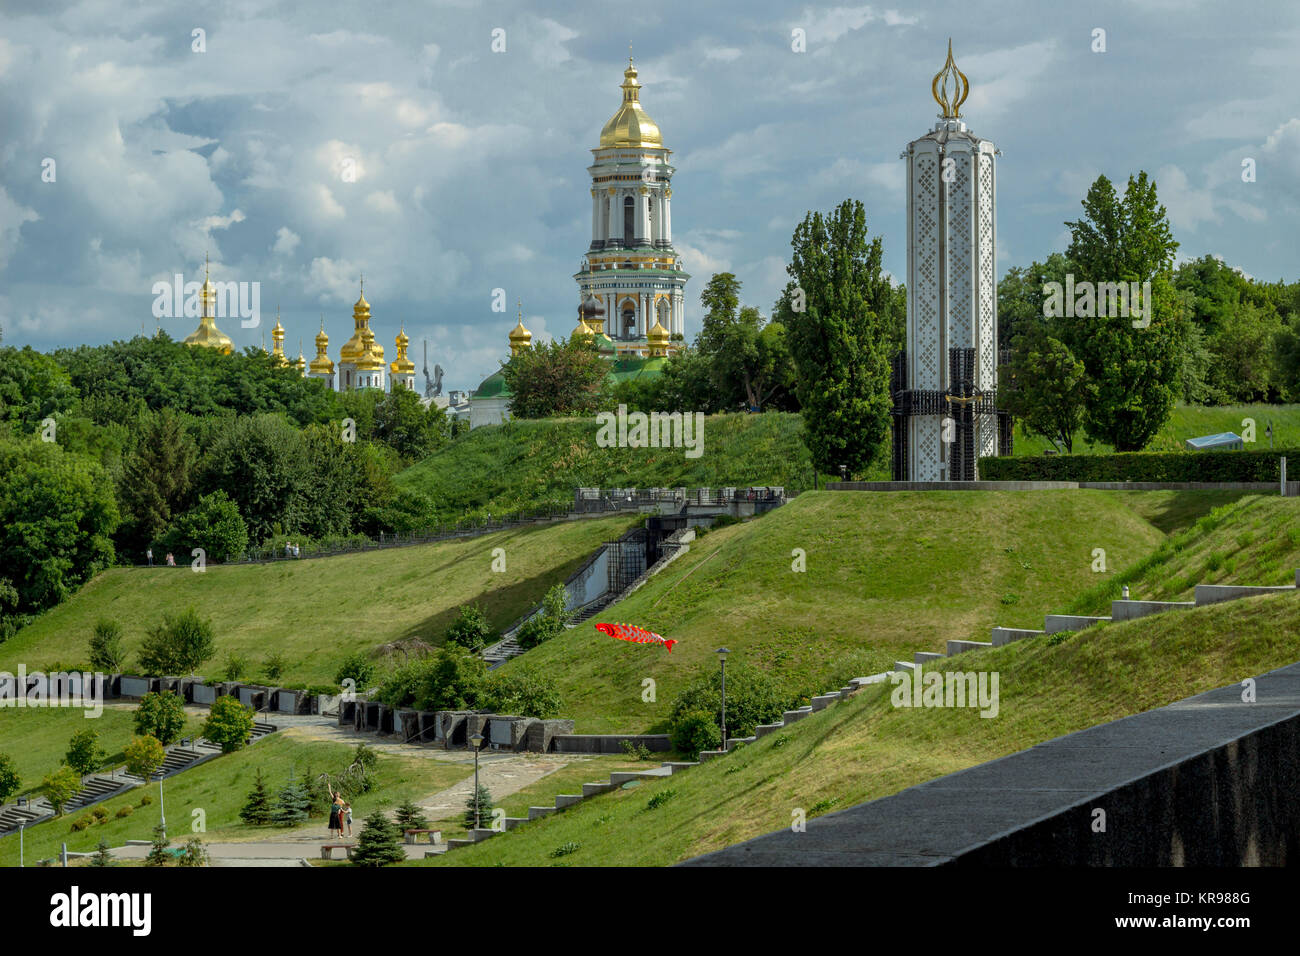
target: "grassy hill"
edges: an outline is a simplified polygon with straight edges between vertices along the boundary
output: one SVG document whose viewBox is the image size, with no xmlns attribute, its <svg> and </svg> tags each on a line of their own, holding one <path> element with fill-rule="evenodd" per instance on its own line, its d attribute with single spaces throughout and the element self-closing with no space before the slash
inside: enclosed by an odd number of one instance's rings
<svg viewBox="0 0 1300 956">
<path fill-rule="evenodd" d="M 1000 711 L 994 719 L 981 718 L 976 710 L 892 708 L 887 687 L 873 688 L 740 750 L 665 780 L 610 792 L 475 847 L 458 850 L 426 865 L 666 865 L 790 825 L 795 807 L 813 816 L 887 795 L 932 778 L 1025 749 L 1037 743 L 1119 717 L 1147 710 L 1296 661 L 1300 656 L 1300 602 L 1295 595 L 1278 595 L 1168 614 L 1086 630 L 1060 638 L 1034 638 L 994 650 L 971 652 L 940 664 L 936 669 L 995 670 L 1000 674 Z M 568 843 L 577 847 L 557 858 L 555 852 Z"/>
<path fill-rule="evenodd" d="M 425 494 L 434 504 L 439 521 L 484 513 L 505 514 L 547 503 L 570 504 L 576 487 L 712 487 L 773 484 L 796 490 L 813 485 L 809 454 L 801 439 L 802 421 L 797 414 L 769 413 L 706 416 L 701 456 L 687 459 L 682 448 L 601 448 L 596 445 L 597 426 L 594 418 L 511 421 L 503 425 L 480 427 L 457 439 L 432 456 L 396 475 L 398 486 Z"/>
<path fill-rule="evenodd" d="M 229 653 L 244 655 L 255 665 L 277 651 L 288 661 L 279 684 L 324 684 L 332 681 L 339 661 L 350 652 L 414 638 L 438 644 L 462 603 L 479 601 L 494 628 L 504 628 L 538 601 L 552 584 L 563 580 L 604 541 L 618 537 L 634 519 L 623 516 L 528 527 L 475 538 L 317 559 L 261 565 L 211 566 L 202 574 L 187 568 L 121 568 L 104 571 L 63 604 L 47 612 L 0 647 L 0 670 L 14 671 L 21 661 L 30 670 L 80 666 L 87 660 L 87 643 L 95 622 L 104 616 L 121 622 L 131 657 L 150 627 L 166 612 L 176 612 L 191 604 L 214 623 L 218 653 L 204 670 L 216 674 Z M 492 551 L 505 548 L 506 572 L 492 572 Z"/>
<path fill-rule="evenodd" d="M 1167 601 L 1192 601 L 1196 584 L 1294 585 L 1296 568 L 1300 568 L 1300 509 L 1294 501 L 1277 496 L 1244 495 L 1202 516 L 1141 561 L 1104 582 L 1097 583 L 1068 605 L 1069 613 L 1108 615 L 1111 601 L 1120 597 L 1121 586 L 1128 583 L 1132 599 Z"/>
<path fill-rule="evenodd" d="M 737 660 L 777 673 L 796 690 L 809 695 L 842 685 L 849 678 L 887 670 L 919 650 L 942 650 L 948 638 L 988 640 L 991 625 L 1041 627 L 1042 615 L 1094 584 L 1093 549 L 1105 548 L 1110 575 L 1139 560 L 1163 542 L 1165 536 L 1116 493 L 1100 491 L 1040 492 L 806 493 L 763 517 L 705 534 L 683 556 L 625 601 L 601 613 L 597 620 L 632 622 L 681 641 L 669 655 L 661 647 L 615 642 L 585 623 L 505 665 L 538 667 L 558 680 L 566 716 L 575 717 L 582 732 L 628 731 L 655 727 L 668 712 L 675 697 L 701 667 L 717 667 L 715 649 L 725 644 Z M 642 681 L 656 680 L 656 703 L 642 702 Z M 795 548 L 806 554 L 806 572 L 791 571 Z"/>
</svg>

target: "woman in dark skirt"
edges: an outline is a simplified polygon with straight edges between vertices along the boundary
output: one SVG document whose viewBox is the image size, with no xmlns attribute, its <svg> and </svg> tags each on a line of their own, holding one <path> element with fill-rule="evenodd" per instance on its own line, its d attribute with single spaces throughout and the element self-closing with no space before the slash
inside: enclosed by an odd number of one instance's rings
<svg viewBox="0 0 1300 956">
<path fill-rule="evenodd" d="M 343 821 L 342 817 L 344 801 L 341 794 L 334 792 L 331 787 L 330 793 L 332 800 L 330 811 L 329 826 L 331 838 L 342 838 L 343 828 Z"/>
</svg>

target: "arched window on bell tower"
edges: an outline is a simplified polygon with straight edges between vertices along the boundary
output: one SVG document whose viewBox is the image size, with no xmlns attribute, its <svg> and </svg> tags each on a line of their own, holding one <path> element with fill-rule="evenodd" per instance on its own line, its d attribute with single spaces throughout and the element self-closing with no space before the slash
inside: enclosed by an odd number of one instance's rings
<svg viewBox="0 0 1300 956">
<path fill-rule="evenodd" d="M 629 196 L 624 198 L 623 209 L 624 214 L 623 223 L 623 244 L 625 248 L 630 248 L 634 243 L 634 236 L 636 212 L 633 197 Z"/>
</svg>

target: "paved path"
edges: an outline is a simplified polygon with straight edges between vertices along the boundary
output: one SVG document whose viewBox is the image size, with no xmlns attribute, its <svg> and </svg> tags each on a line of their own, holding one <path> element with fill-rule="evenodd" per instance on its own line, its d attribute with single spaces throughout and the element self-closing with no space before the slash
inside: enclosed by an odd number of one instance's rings
<svg viewBox="0 0 1300 956">
<path fill-rule="evenodd" d="M 271 866 L 301 866 L 303 860 L 319 861 L 321 844 L 331 841 L 322 838 L 314 840 L 250 842 L 205 844 L 213 867 Z M 151 846 L 130 846 L 114 848 L 111 852 L 115 859 L 141 860 L 148 856 Z M 443 848 L 424 845 L 403 845 L 408 859 L 423 859 L 428 851 L 442 852 Z M 334 850 L 336 858 L 343 859 L 343 850 Z"/>
</svg>

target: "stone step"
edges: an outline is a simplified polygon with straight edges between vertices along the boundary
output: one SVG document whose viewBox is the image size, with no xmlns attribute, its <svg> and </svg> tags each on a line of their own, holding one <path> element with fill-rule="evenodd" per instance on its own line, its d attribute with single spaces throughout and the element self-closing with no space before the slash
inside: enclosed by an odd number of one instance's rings
<svg viewBox="0 0 1300 956">
<path fill-rule="evenodd" d="M 525 823 L 529 822 L 530 818 L 526 817 L 505 817 L 504 822 L 505 830 L 508 831 Z"/>
<path fill-rule="evenodd" d="M 755 732 L 756 737 L 760 738 L 784 727 L 784 723 L 777 723 L 765 725 L 756 725 Z"/>
<path fill-rule="evenodd" d="M 790 711 L 783 712 L 783 723 L 787 725 L 791 723 L 808 717 L 812 712 L 811 706 L 806 706 Z"/>
<path fill-rule="evenodd" d="M 1043 630 L 995 627 L 991 631 L 991 644 L 995 647 L 1004 646 L 1012 642 L 1045 634 Z"/>
<path fill-rule="evenodd" d="M 458 839 L 450 839 L 446 841 L 446 846 L 448 851 L 473 845 L 475 841 L 468 839 Z"/>
<path fill-rule="evenodd" d="M 815 713 L 824 709 L 840 698 L 837 692 L 833 694 L 824 694 L 816 696 L 811 699 L 810 705 Z"/>
<path fill-rule="evenodd" d="M 700 762 L 724 755 L 726 751 L 716 750 L 709 751 L 701 751 L 699 754 L 699 758 Z"/>
<path fill-rule="evenodd" d="M 755 742 L 757 739 L 756 735 L 742 738 L 731 738 L 727 740 L 726 748 L 728 752 L 740 746 Z"/>
<path fill-rule="evenodd" d="M 901 661 L 896 661 L 894 665 L 894 672 L 909 672 L 913 670 L 915 665 L 911 662 Z"/>
<path fill-rule="evenodd" d="M 1194 604 L 1200 606 L 1245 598 L 1285 592 L 1295 593 L 1297 589 L 1293 586 L 1247 586 L 1225 585 L 1196 585 L 1194 592 Z"/>
<path fill-rule="evenodd" d="M 914 652 L 913 666 L 919 665 L 923 665 L 932 661 L 943 659 L 945 655 L 937 652 Z"/>
<path fill-rule="evenodd" d="M 1112 621 L 1110 617 L 1105 617 L 1070 615 L 1046 615 L 1044 629 L 1046 634 L 1050 634 L 1079 631 L 1096 624 Z"/>
<path fill-rule="evenodd" d="M 994 646 L 991 642 L 982 642 L 962 640 L 948 640 L 946 644 L 947 652 L 947 656 L 951 657 L 957 654 L 987 648 Z"/>
<path fill-rule="evenodd" d="M 475 843 L 485 841 L 497 835 L 500 831 L 490 828 L 481 828 L 472 828 L 467 831 L 467 837 L 470 841 Z"/>
<path fill-rule="evenodd" d="M 561 794 L 555 796 L 555 808 L 558 810 L 579 803 L 583 800 L 583 796 L 579 794 Z"/>
<path fill-rule="evenodd" d="M 1189 610 L 1195 607 L 1195 602 L 1167 602 L 1124 600 L 1114 600 L 1111 605 L 1113 621 L 1131 620 L 1167 611 L 1182 610 Z"/>
<path fill-rule="evenodd" d="M 527 820 L 532 821 L 550 815 L 556 812 L 556 807 L 529 807 Z"/>
<path fill-rule="evenodd" d="M 674 761 L 670 762 L 664 762 L 661 766 L 669 768 L 671 773 L 676 773 L 698 765 L 698 761 L 693 762 L 687 761 Z"/>
<path fill-rule="evenodd" d="M 582 795 L 584 799 L 606 792 L 615 788 L 616 785 L 610 782 L 604 783 L 586 783 L 582 784 Z"/>
</svg>

